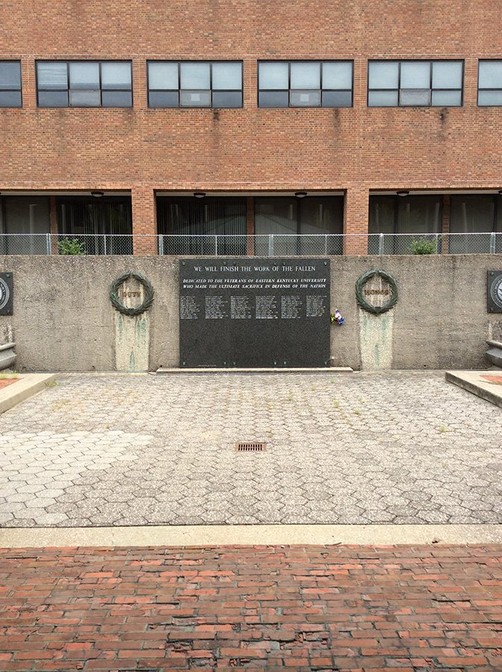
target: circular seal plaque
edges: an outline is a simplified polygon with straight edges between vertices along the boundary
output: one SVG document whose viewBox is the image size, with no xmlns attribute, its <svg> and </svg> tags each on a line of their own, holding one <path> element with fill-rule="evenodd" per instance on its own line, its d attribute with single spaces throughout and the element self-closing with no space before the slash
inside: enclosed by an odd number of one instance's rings
<svg viewBox="0 0 502 672">
<path fill-rule="evenodd" d="M 112 284 L 110 288 L 110 299 L 113 306 L 121 313 L 130 316 L 134 316 L 139 315 L 149 309 L 153 302 L 154 294 L 154 290 L 152 285 L 145 277 L 138 273 L 132 272 L 128 272 L 117 278 Z M 123 284 L 130 279 L 136 280 L 142 288 L 143 292 L 143 299 L 140 305 L 133 307 L 126 306 L 121 300 L 121 298 L 131 298 L 131 295 L 141 295 L 141 291 L 119 291 Z"/>
<path fill-rule="evenodd" d="M 386 272 L 379 270 L 371 270 L 360 276 L 356 282 L 356 295 L 357 303 L 366 311 L 375 315 L 385 313 L 396 305 L 398 298 L 398 292 L 395 280 Z"/>
<path fill-rule="evenodd" d="M 4 279 L 0 277 L 0 311 L 9 303 L 10 295 L 10 291 L 9 287 L 7 283 Z"/>
<path fill-rule="evenodd" d="M 492 282 L 489 290 L 491 299 L 493 303 L 498 308 L 502 310 L 502 273 L 497 274 Z"/>
</svg>

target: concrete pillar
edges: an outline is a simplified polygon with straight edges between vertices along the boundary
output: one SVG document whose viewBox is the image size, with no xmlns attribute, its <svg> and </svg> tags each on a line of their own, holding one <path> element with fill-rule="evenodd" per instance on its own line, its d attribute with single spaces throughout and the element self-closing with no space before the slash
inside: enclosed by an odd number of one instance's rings
<svg viewBox="0 0 502 672">
<path fill-rule="evenodd" d="M 141 187 L 132 188 L 132 217 L 133 247 L 134 255 L 148 256 L 158 254 L 156 210 L 155 193 L 151 187 Z"/>
<path fill-rule="evenodd" d="M 116 311 L 114 316 L 115 324 L 115 367 L 117 371 L 136 372 L 148 371 L 149 365 L 150 337 L 150 313 L 148 310 L 139 315 L 129 316 Z M 144 287 L 134 278 L 130 278 L 121 285 L 118 292 L 122 304 L 127 307 L 135 307 L 144 301 Z"/>
<path fill-rule="evenodd" d="M 347 190 L 345 195 L 344 212 L 344 255 L 368 255 L 368 240 L 367 236 L 368 232 L 369 210 L 369 190 L 365 187 L 356 186 Z"/>
</svg>

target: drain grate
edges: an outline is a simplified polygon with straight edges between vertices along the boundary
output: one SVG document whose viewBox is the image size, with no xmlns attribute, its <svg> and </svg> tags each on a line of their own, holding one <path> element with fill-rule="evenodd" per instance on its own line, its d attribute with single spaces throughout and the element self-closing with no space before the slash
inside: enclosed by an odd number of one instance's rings
<svg viewBox="0 0 502 672">
<path fill-rule="evenodd" d="M 265 452 L 267 445 L 265 442 L 237 442 L 236 445 L 236 452 Z"/>
</svg>

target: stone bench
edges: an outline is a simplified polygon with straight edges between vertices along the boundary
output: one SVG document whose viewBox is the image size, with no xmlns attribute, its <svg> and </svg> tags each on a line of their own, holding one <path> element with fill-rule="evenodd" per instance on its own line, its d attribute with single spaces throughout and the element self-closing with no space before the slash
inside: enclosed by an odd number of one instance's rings
<svg viewBox="0 0 502 672">
<path fill-rule="evenodd" d="M 502 342 L 493 340 L 487 340 L 486 343 L 490 346 L 486 354 L 487 357 L 491 363 L 494 367 L 502 368 Z"/>
<path fill-rule="evenodd" d="M 15 346 L 15 342 L 12 342 L 0 345 L 0 370 L 6 369 L 12 366 L 16 359 L 16 355 L 14 351 Z"/>
</svg>

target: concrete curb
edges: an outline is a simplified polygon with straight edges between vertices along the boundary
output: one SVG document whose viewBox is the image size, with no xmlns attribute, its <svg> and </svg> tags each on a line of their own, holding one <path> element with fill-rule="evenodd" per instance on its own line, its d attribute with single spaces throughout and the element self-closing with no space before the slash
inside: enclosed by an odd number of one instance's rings
<svg viewBox="0 0 502 672">
<path fill-rule="evenodd" d="M 446 381 L 452 383 L 473 394 L 497 406 L 502 407 L 502 385 L 495 385 L 481 379 L 480 376 L 485 375 L 502 375 L 500 369 L 494 369 L 483 371 L 447 371 L 445 375 Z"/>
<path fill-rule="evenodd" d="M 352 373 L 355 371 L 350 367 L 331 367 L 309 368 L 202 368 L 165 368 L 161 367 L 154 372 L 158 374 L 206 373 L 228 374 L 231 373 L 256 373 L 254 374 L 271 373 L 277 374 L 286 373 Z"/>
<path fill-rule="evenodd" d="M 0 547 L 7 548 L 34 547 L 69 547 L 73 546 L 100 547 L 137 546 L 141 547 L 162 546 L 176 546 L 267 545 L 326 545 L 339 544 L 362 545 L 475 544 L 502 544 L 502 525 L 248 525 L 212 525 L 208 526 L 157 526 L 123 527 L 55 528 L 0 528 Z"/>
<path fill-rule="evenodd" d="M 15 384 L 11 385 L 0 391 L 0 414 L 1 414 L 37 393 L 43 390 L 48 382 L 55 378 L 55 374 L 15 374 L 19 379 Z"/>
</svg>

